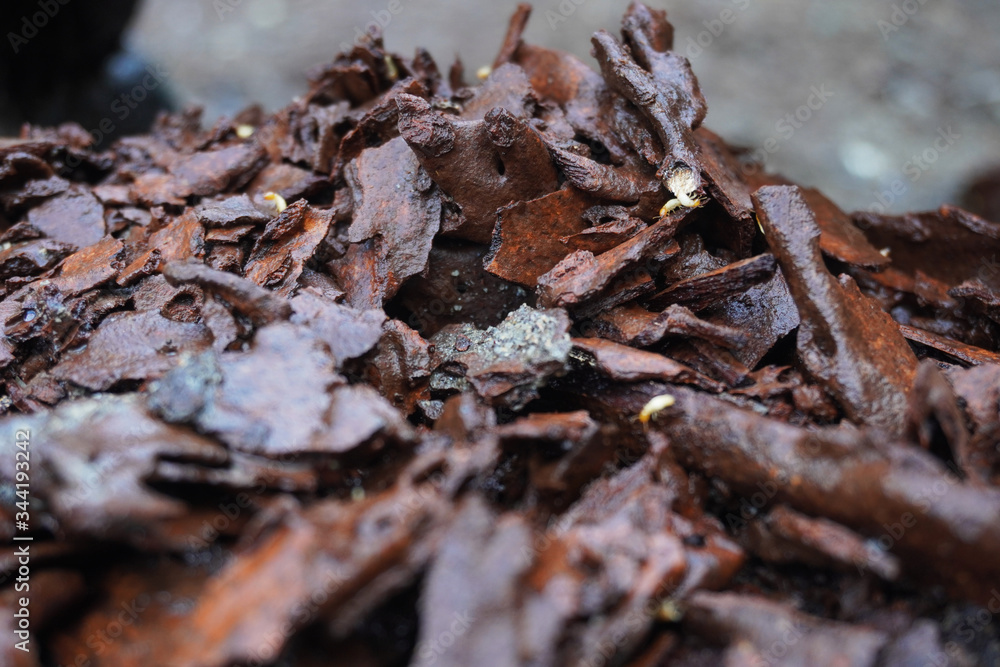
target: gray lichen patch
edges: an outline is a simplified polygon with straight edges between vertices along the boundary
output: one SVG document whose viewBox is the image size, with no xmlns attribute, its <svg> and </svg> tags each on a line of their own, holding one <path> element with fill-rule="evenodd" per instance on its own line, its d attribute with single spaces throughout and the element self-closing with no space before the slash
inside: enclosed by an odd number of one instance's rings
<svg viewBox="0 0 1000 667">
<path fill-rule="evenodd" d="M 431 389 L 435 391 L 463 391 L 471 388 L 492 403 L 519 410 L 538 396 L 538 390 L 551 377 L 564 371 L 572 345 L 569 333 L 570 319 L 562 309 L 535 309 L 523 304 L 498 325 L 482 331 L 469 325 L 447 327 L 433 337 L 437 368 L 431 377 Z"/>
</svg>

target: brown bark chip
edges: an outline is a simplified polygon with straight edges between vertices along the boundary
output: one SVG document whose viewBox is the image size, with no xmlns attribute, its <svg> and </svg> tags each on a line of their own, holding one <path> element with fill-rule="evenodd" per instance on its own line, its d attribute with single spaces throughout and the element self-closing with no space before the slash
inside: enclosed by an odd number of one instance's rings
<svg viewBox="0 0 1000 667">
<path fill-rule="evenodd" d="M 99 153 L 79 126 L 25 127 L 20 138 L 0 141 L 0 489 L 0 664 L 120 667 L 582 665 L 855 665 L 859 666 L 1000 664 L 1000 535 L 1000 225 L 954 207 L 905 215 L 846 214 L 816 189 L 802 189 L 780 174 L 745 173 L 745 153 L 702 126 L 708 105 L 665 12 L 632 2 L 617 34 L 593 35 L 593 62 L 524 42 L 531 7 L 518 5 L 491 69 L 467 86 L 458 60 L 445 75 L 423 48 L 411 58 L 390 53 L 376 27 L 311 75 L 304 93 L 275 114 L 254 107 L 204 128 L 197 111 L 162 115 L 147 135 L 121 138 Z M 31 654 L 15 648 L 21 607 L 29 609 Z M 31 587 L 15 590 L 26 567 Z"/>
</svg>

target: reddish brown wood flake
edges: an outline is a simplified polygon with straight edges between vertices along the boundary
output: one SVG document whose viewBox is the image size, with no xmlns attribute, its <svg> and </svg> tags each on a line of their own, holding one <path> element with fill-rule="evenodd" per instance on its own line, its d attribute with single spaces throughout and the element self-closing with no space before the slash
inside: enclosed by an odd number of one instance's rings
<svg viewBox="0 0 1000 667">
<path fill-rule="evenodd" d="M 595 69 L 571 55 L 524 43 L 531 7 L 518 5 L 489 74 L 467 87 L 458 61 L 444 77 L 425 49 L 408 58 L 387 52 L 376 29 L 312 74 L 304 94 L 274 115 L 255 107 L 203 129 L 197 111 L 163 116 L 150 131 L 95 153 L 82 127 L 26 128 L 20 139 L 0 139 L 0 438 L 0 533 L 10 546 L 0 548 L 0 663 L 121 666 L 429 665 L 973 665 L 1000 656 L 990 619 L 1000 599 L 1000 225 L 953 207 L 902 216 L 845 213 L 821 194 L 777 175 L 744 172 L 741 154 L 702 125 L 707 104 L 664 11 L 630 4 L 618 36 L 594 34 Z M 21 595 L 30 595 L 31 654 L 13 647 Z M 21 544 L 31 545 L 31 591 L 14 590 Z M 30 432 L 30 460 L 13 456 Z"/>
</svg>

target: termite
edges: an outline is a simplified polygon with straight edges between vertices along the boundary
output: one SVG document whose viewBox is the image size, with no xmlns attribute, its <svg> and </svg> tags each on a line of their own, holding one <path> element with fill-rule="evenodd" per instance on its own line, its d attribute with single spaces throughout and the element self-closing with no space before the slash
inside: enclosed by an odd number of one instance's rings
<svg viewBox="0 0 1000 667">
<path fill-rule="evenodd" d="M 660 412 L 672 406 L 676 403 L 675 396 L 668 394 L 656 395 L 648 401 L 638 414 L 637 419 L 647 429 L 650 421 L 655 419 Z"/>
<path fill-rule="evenodd" d="M 273 203 L 276 209 L 279 214 L 283 212 L 287 208 L 287 204 L 284 198 L 280 194 L 273 192 L 266 192 L 263 197 L 264 199 Z"/>
<path fill-rule="evenodd" d="M 666 186 L 676 197 L 668 201 L 659 211 L 659 215 L 663 217 L 680 207 L 696 208 L 704 204 L 701 199 L 694 197 L 697 187 L 694 171 L 688 168 L 682 168 L 674 171 L 667 180 Z"/>
</svg>

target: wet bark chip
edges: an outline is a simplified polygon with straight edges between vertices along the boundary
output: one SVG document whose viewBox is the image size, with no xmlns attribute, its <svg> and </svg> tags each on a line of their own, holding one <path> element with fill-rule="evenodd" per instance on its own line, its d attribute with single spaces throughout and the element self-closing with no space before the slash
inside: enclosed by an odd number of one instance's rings
<svg viewBox="0 0 1000 667">
<path fill-rule="evenodd" d="M 24 127 L 19 138 L 0 139 L 0 408 L 0 534 L 10 546 L 0 548 L 0 619 L 15 619 L 21 596 L 30 595 L 32 654 L 14 648 L 12 622 L 2 621 L 1 665 L 326 665 L 395 666 L 548 665 L 995 665 L 1000 652 L 994 612 L 1000 608 L 1000 242 L 1000 225 L 952 206 L 896 216 L 844 212 L 822 194 L 777 174 L 746 174 L 741 152 L 703 126 L 707 102 L 663 12 L 633 1 L 617 33 L 593 35 L 593 63 L 524 41 L 532 8 L 519 4 L 490 69 L 469 86 L 460 61 L 442 70 L 424 49 L 409 58 L 388 52 L 376 24 L 329 64 L 313 70 L 303 94 L 274 114 L 255 106 L 204 128 L 197 111 L 163 115 L 146 135 L 123 138 L 99 154 L 79 126 Z M 31 545 L 31 591 L 15 590 L 19 572 L 19 544 Z"/>
<path fill-rule="evenodd" d="M 916 359 L 889 315 L 883 312 L 874 301 L 863 295 L 851 278 L 837 279 L 826 270 L 820 256 L 820 232 L 813 213 L 797 188 L 789 186 L 769 186 L 759 189 L 754 197 L 759 219 L 769 242 L 778 258 L 799 312 L 801 322 L 797 339 L 799 355 L 805 367 L 837 397 L 850 418 L 897 432 L 901 429 L 906 397 L 914 379 Z"/>
</svg>

